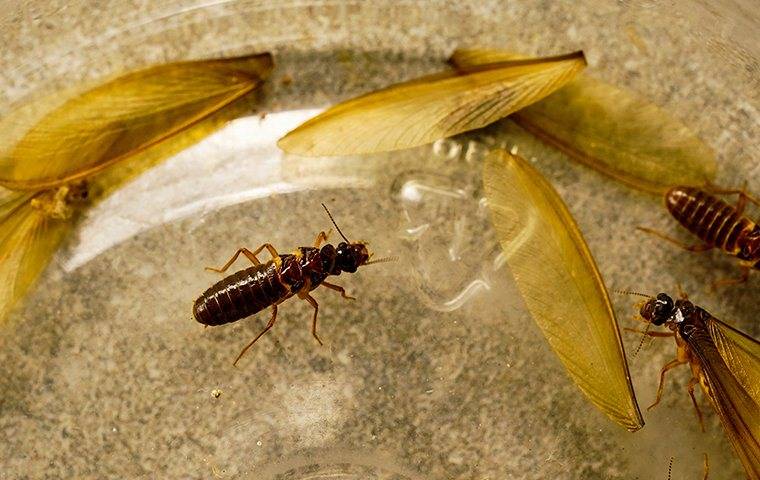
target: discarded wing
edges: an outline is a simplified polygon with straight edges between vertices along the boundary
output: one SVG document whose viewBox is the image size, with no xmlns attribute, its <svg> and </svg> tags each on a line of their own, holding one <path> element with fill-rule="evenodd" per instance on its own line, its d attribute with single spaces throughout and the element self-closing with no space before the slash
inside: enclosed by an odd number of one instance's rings
<svg viewBox="0 0 760 480">
<path fill-rule="evenodd" d="M 142 151 L 188 128 L 256 88 L 269 73 L 272 67 L 271 54 L 258 54 L 234 58 L 172 63 L 149 68 L 124 75 L 78 94 L 56 93 L 31 102 L 9 112 L 0 123 L 0 185 L 13 189 L 37 190 L 59 186 L 69 181 L 88 176 L 122 159 Z"/>
<path fill-rule="evenodd" d="M 46 214 L 45 207 L 52 207 L 52 198 L 40 198 L 51 196 L 44 194 L 36 194 L 28 192 L 14 192 L 0 189 L 0 321 L 2 321 L 12 306 L 27 290 L 47 264 L 51 256 L 72 226 L 71 222 L 53 218 Z"/>
<path fill-rule="evenodd" d="M 714 153 L 683 124 L 652 103 L 646 101 L 633 93 L 583 75 L 578 77 L 544 99 L 514 113 L 510 118 L 530 133 L 578 161 L 635 188 L 661 194 L 674 185 L 702 186 L 713 179 L 717 168 Z M 471 68 L 522 58 L 516 54 L 494 50 L 457 50 L 449 60 L 453 65 L 466 71 Z"/>
<path fill-rule="evenodd" d="M 436 140 L 485 126 L 543 98 L 569 81 L 586 65 L 582 51 L 567 55 L 534 59 L 514 60 L 434 75 L 399 84 L 346 101 L 334 106 L 291 131 L 278 142 L 279 147 L 287 152 L 310 156 L 326 156 L 370 153 L 403 149 L 430 143 Z"/>
<path fill-rule="evenodd" d="M 77 95 L 52 95 L 13 110 L 0 123 L 0 184 L 7 188 L 0 187 L 0 321 L 4 320 L 14 303 L 24 294 L 48 263 L 52 255 L 70 230 L 80 209 L 95 193 L 106 194 L 124 181 L 215 130 L 231 117 L 223 112 L 234 110 L 226 107 L 257 87 L 272 69 L 270 54 L 258 54 L 236 58 L 176 63 L 158 66 L 121 76 Z M 59 102 L 55 99 L 62 96 L 68 99 Z M 119 162 L 128 157 L 131 162 Z"/>
<path fill-rule="evenodd" d="M 483 176 L 484 185 L 493 223 L 517 286 L 533 318 L 574 381 L 587 397 L 603 412 L 616 422 L 631 431 L 639 430 L 644 423 L 636 401 L 616 320 L 605 287 L 587 246 L 571 215 L 557 193 L 543 177 L 523 159 L 496 149 L 486 159 Z"/>
</svg>

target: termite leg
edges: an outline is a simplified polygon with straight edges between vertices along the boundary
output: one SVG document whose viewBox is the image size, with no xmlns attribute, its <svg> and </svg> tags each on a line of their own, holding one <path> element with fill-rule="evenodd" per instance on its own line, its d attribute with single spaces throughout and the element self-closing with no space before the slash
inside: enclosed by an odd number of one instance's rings
<svg viewBox="0 0 760 480">
<path fill-rule="evenodd" d="M 651 337 L 673 337 L 676 335 L 675 332 L 667 332 L 645 331 L 627 327 L 625 327 L 624 330 L 641 334 Z"/>
<path fill-rule="evenodd" d="M 237 259 L 242 252 L 254 265 L 260 265 L 261 263 L 257 258 L 255 253 L 252 252 L 246 248 L 242 247 L 237 250 L 236 252 L 224 266 L 218 269 L 213 267 L 206 267 L 205 269 L 209 271 L 213 271 L 219 273 L 224 273 Z"/>
<path fill-rule="evenodd" d="M 262 251 L 263 249 L 267 249 L 267 250 L 272 258 L 273 259 L 278 258 L 279 256 L 278 252 L 276 250 L 272 245 L 268 243 L 264 243 L 254 251 L 254 255 L 256 255 Z"/>
<path fill-rule="evenodd" d="M 328 232 L 321 231 L 317 236 L 315 239 L 314 244 L 314 248 L 319 248 L 322 242 L 327 241 L 328 238 L 331 232 L 331 228 Z"/>
<path fill-rule="evenodd" d="M 356 300 L 355 297 L 354 297 L 347 295 L 345 290 L 343 287 L 323 281 L 321 285 L 322 285 L 330 289 L 340 292 L 342 297 L 346 299 L 352 300 Z"/>
<path fill-rule="evenodd" d="M 665 377 L 666 372 L 673 368 L 688 362 L 684 360 L 681 360 L 677 358 L 668 363 L 661 369 L 660 376 L 660 382 L 659 384 L 655 402 L 649 406 L 647 410 L 650 410 L 656 406 L 660 401 L 663 393 Z"/>
<path fill-rule="evenodd" d="M 316 330 L 317 324 L 318 308 L 318 304 L 316 300 L 312 296 L 307 293 L 300 297 L 305 300 L 312 305 L 314 309 L 314 313 L 312 323 L 312 334 L 317 341 L 322 347 L 323 343 L 317 334 Z"/>
<path fill-rule="evenodd" d="M 644 227 L 638 226 L 637 225 L 636 229 L 659 237 L 678 246 L 683 249 L 694 252 L 701 252 L 710 250 L 715 247 L 710 245 L 705 244 L 701 244 L 689 245 L 684 243 L 677 239 L 668 236 L 662 233 L 655 230 Z"/>
<path fill-rule="evenodd" d="M 735 285 L 744 283 L 748 280 L 750 273 L 750 267 L 744 265 L 740 267 L 742 271 L 741 277 L 730 279 L 724 279 L 713 282 L 712 286 L 713 290 L 715 290 L 723 286 L 731 285 Z"/>
<path fill-rule="evenodd" d="M 746 181 L 741 190 L 731 189 L 722 189 L 710 184 L 707 187 L 711 193 L 723 195 L 738 195 L 737 202 L 735 208 L 738 215 L 742 214 L 748 201 L 756 205 L 760 206 L 760 201 L 747 193 L 746 190 Z"/>
<path fill-rule="evenodd" d="M 242 252 L 254 265 L 259 265 L 262 263 L 258 260 L 257 256 L 265 247 L 274 259 L 278 256 L 277 252 L 271 244 L 265 243 L 254 251 L 252 252 L 246 248 L 239 248 L 236 252 L 224 266 L 220 268 L 206 267 L 206 270 L 222 273 L 226 272 L 237 259 Z"/>
<path fill-rule="evenodd" d="M 688 391 L 698 418 L 702 432 L 705 432 L 704 424 L 703 415 L 699 407 L 694 395 L 694 391 L 695 385 L 699 383 L 699 379 L 693 377 L 690 381 L 687 386 Z"/>
<path fill-rule="evenodd" d="M 233 363 L 235 367 L 237 363 L 241 358 L 256 342 L 260 338 L 268 331 L 272 328 L 276 320 L 277 314 L 277 305 L 272 305 L 272 315 L 268 323 L 264 329 L 245 347 L 242 350 Z"/>
<path fill-rule="evenodd" d="M 704 470 L 703 480 L 707 480 L 708 478 L 709 471 L 708 454 L 704 452 L 703 472 Z"/>
</svg>

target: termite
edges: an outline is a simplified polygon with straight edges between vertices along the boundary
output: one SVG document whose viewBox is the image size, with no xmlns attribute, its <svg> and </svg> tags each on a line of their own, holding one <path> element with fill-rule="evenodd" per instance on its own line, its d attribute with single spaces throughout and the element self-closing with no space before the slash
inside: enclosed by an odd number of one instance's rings
<svg viewBox="0 0 760 480">
<path fill-rule="evenodd" d="M 700 239 L 702 243 L 689 245 L 649 228 L 637 227 L 639 230 L 656 235 L 689 251 L 700 252 L 718 248 L 739 259 L 742 273 L 738 278 L 723 280 L 714 283 L 714 286 L 736 284 L 746 282 L 752 268 L 760 270 L 760 226 L 744 214 L 745 206 L 750 202 L 760 205 L 757 200 L 749 195 L 743 190 L 713 190 L 714 193 L 727 194 L 738 194 L 737 205 L 730 205 L 707 191 L 695 187 L 677 186 L 668 190 L 665 196 L 665 204 L 672 216 L 683 226 Z"/>
<path fill-rule="evenodd" d="M 385 258 L 369 262 L 371 256 L 364 242 L 350 242 L 339 228 L 326 206 L 322 205 L 331 221 L 344 241 L 335 246 L 322 243 L 327 241 L 328 233 L 321 231 L 316 237 L 312 247 L 298 247 L 294 253 L 280 255 L 271 244 L 266 243 L 253 251 L 241 247 L 222 268 L 206 267 L 211 271 L 225 273 L 241 254 L 245 255 L 254 265 L 226 277 L 205 291 L 194 303 L 193 312 L 195 319 L 206 326 L 217 326 L 231 323 L 250 316 L 268 307 L 272 308 L 271 318 L 263 330 L 242 350 L 233 363 L 234 366 L 246 352 L 267 332 L 272 328 L 276 320 L 278 305 L 295 295 L 309 303 L 314 309 L 311 333 L 318 343 L 323 344 L 317 333 L 318 302 L 310 295 L 311 291 L 321 286 L 340 292 L 343 298 L 354 300 L 343 287 L 324 281 L 329 275 L 339 275 L 343 272 L 354 273 L 360 266 L 394 260 L 396 258 Z M 263 264 L 256 256 L 266 249 L 273 258 Z"/>
<path fill-rule="evenodd" d="M 757 381 L 760 370 L 760 342 L 723 322 L 690 301 L 684 293 L 675 301 L 667 294 L 661 293 L 654 297 L 633 292 L 624 292 L 647 297 L 639 313 L 642 321 L 648 323 L 643 333 L 647 337 L 673 337 L 677 346 L 676 358 L 668 363 L 661 369 L 656 398 L 650 409 L 656 406 L 662 398 L 666 373 L 677 366 L 690 365 L 692 378 L 686 387 L 703 431 L 704 425 L 703 416 L 694 394 L 695 387 L 700 385 L 718 415 L 730 442 L 750 479 L 760 480 L 760 392 Z M 666 327 L 670 332 L 649 331 L 651 325 Z M 709 468 L 705 456 L 705 476 Z"/>
</svg>

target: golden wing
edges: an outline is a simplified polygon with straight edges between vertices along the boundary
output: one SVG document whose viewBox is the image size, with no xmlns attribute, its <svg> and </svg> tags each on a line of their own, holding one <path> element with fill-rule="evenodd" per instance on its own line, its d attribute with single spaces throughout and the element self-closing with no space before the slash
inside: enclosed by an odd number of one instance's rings
<svg viewBox="0 0 760 480">
<path fill-rule="evenodd" d="M 758 383 L 746 385 L 747 381 L 757 381 L 759 368 L 758 353 L 760 344 L 749 337 L 712 317 L 707 323 L 709 332 L 699 331 L 692 333 L 686 340 L 691 350 L 695 354 L 709 387 L 709 395 L 729 439 L 749 478 L 753 480 L 760 480 L 760 405 L 757 398 Z"/>
<path fill-rule="evenodd" d="M 575 382 L 591 402 L 616 422 L 631 431 L 641 428 L 644 423 L 636 401 L 617 324 L 605 287 L 587 246 L 571 215 L 557 193 L 543 177 L 523 159 L 497 149 L 486 158 L 483 180 L 494 226 L 519 290 L 533 318 Z"/>
<path fill-rule="evenodd" d="M 755 404 L 760 405 L 760 342 L 738 330 L 714 318 L 708 325 L 709 332 L 723 359 L 734 376 L 754 400 Z"/>
<path fill-rule="evenodd" d="M 523 128 L 546 143 L 562 151 L 572 158 L 607 175 L 635 188 L 656 193 L 663 193 L 674 185 L 702 186 L 714 178 L 717 167 L 714 153 L 683 124 L 655 105 L 630 92 L 586 76 L 580 76 L 544 99 L 516 112 L 510 117 Z M 450 62 L 461 69 L 520 57 L 512 53 L 490 50 L 462 50 L 454 53 Z"/>
<path fill-rule="evenodd" d="M 288 152 L 309 156 L 347 155 L 397 150 L 430 143 L 436 140 L 485 126 L 544 97 L 563 85 L 586 66 L 582 51 L 562 56 L 504 62 L 483 67 L 475 67 L 462 72 L 448 72 L 395 85 L 336 105 L 290 132 L 278 142 L 279 147 Z"/>
<path fill-rule="evenodd" d="M 25 192 L 0 191 L 0 324 L 4 321 L 15 303 L 29 288 L 48 263 L 53 254 L 71 227 L 70 221 L 51 218 L 39 209 L 32 207 L 31 203 L 36 194 Z"/>
<path fill-rule="evenodd" d="M 57 93 L 26 104 L 7 114 L 0 124 L 0 185 L 10 188 L 35 190 L 54 187 L 91 174 L 121 159 L 142 151 L 184 130 L 253 90 L 268 74 L 272 67 L 271 54 L 261 54 L 227 59 L 172 63 L 130 73 L 76 95 Z"/>
</svg>

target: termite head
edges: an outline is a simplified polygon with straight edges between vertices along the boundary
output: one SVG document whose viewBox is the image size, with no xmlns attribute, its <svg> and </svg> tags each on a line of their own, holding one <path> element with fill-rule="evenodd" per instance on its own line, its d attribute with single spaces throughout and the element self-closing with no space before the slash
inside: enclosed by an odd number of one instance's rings
<svg viewBox="0 0 760 480">
<path fill-rule="evenodd" d="M 366 246 L 364 243 L 352 243 L 340 242 L 335 251 L 335 260 L 333 270 L 337 274 L 343 271 L 353 273 L 357 271 L 358 267 L 367 263 L 370 255 Z"/>
<path fill-rule="evenodd" d="M 743 260 L 753 260 L 760 259 L 760 226 L 758 226 L 749 234 L 741 240 L 740 247 L 740 251 L 737 257 Z"/>
<path fill-rule="evenodd" d="M 660 293 L 654 298 L 652 298 L 645 303 L 640 310 L 641 317 L 655 325 L 659 326 L 663 324 L 674 315 L 676 308 L 673 299 L 665 293 Z"/>
<path fill-rule="evenodd" d="M 338 275 L 343 271 L 353 273 L 357 271 L 358 267 L 364 265 L 368 262 L 370 255 L 364 242 L 350 242 L 335 221 L 326 206 L 322 205 L 331 221 L 340 235 L 345 241 L 338 244 L 337 248 L 333 248 L 331 245 L 327 245 L 319 252 L 323 257 L 323 271 L 328 272 L 333 275 Z"/>
</svg>

